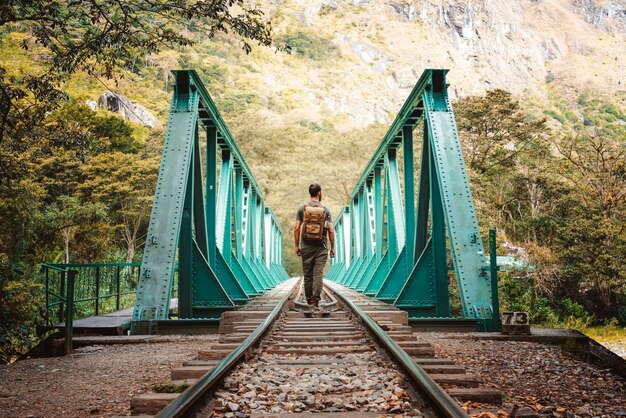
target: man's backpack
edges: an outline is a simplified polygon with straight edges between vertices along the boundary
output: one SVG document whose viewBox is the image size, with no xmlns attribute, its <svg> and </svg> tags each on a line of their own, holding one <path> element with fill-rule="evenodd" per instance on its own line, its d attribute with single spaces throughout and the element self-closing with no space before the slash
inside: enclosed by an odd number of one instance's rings
<svg viewBox="0 0 626 418">
<path fill-rule="evenodd" d="M 322 243 L 324 239 L 325 213 L 325 209 L 323 205 L 317 206 L 312 206 L 308 203 L 304 205 L 302 233 L 302 240 L 311 243 Z"/>
</svg>

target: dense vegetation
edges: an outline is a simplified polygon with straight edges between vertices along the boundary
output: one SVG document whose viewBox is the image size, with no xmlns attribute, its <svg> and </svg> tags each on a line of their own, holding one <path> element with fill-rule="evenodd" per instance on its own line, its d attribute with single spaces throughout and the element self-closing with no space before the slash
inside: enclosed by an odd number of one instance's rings
<svg viewBox="0 0 626 418">
<path fill-rule="evenodd" d="M 481 97 L 466 97 L 456 104 L 456 112 L 482 225 L 495 225 L 501 230 L 501 238 L 522 248 L 518 255 L 528 263 L 528 270 L 504 275 L 501 285 L 503 306 L 531 312 L 533 322 L 553 325 L 568 321 L 573 325 L 615 319 L 626 326 L 626 269 L 623 262 L 626 251 L 626 156 L 625 151 L 626 115 L 607 103 L 580 95 L 577 106 L 566 107 L 558 100 L 555 107 L 544 112 L 559 121 L 551 130 L 544 121 L 525 114 L 511 95 L 501 90 L 494 90 Z"/>
<path fill-rule="evenodd" d="M 9 0 L 0 6 L 0 225 L 0 363 L 8 361 L 30 344 L 36 312 L 41 304 L 41 292 L 33 281 L 37 263 L 43 261 L 79 262 L 107 260 L 134 260 L 141 243 L 149 214 L 160 154 L 159 131 L 150 134 L 110 114 L 94 112 L 82 103 L 81 93 L 95 83 L 108 88 L 106 82 L 132 77 L 146 66 L 145 57 L 162 49 L 182 47 L 195 43 L 194 34 L 201 34 L 205 40 L 226 32 L 247 53 L 251 51 L 250 41 L 267 46 L 272 45 L 271 23 L 265 21 L 262 12 L 240 0 L 198 1 L 179 2 L 164 0 L 151 1 L 51 0 L 28 2 Z"/>
<path fill-rule="evenodd" d="M 7 361 L 30 344 L 42 293 L 34 279 L 39 261 L 67 262 L 140 261 L 164 133 L 163 125 L 152 130 L 130 124 L 107 111 L 94 111 L 83 105 L 85 99 L 97 97 L 106 84 L 124 88 L 151 105 L 163 123 L 171 87 L 168 70 L 179 67 L 196 68 L 207 85 L 265 193 L 268 204 L 274 208 L 283 226 L 285 266 L 296 275 L 300 261 L 293 253 L 290 231 L 296 206 L 306 198 L 306 187 L 313 178 L 324 185 L 324 197 L 335 213 L 349 201 L 351 190 L 386 127 L 377 125 L 358 130 L 339 129 L 342 121 L 331 114 L 316 118 L 296 112 L 304 105 L 294 89 L 263 92 L 256 67 L 270 60 L 258 49 L 246 56 L 231 37 L 168 39 L 175 47 L 158 52 L 151 50 L 161 44 L 129 44 L 129 50 L 95 52 L 92 56 L 74 56 L 77 30 L 82 29 L 80 13 L 65 20 L 64 2 L 47 2 L 49 9 L 32 9 L 28 15 L 18 15 L 15 1 L 0 6 L 0 82 L 3 123 L 0 142 L 0 360 Z M 553 94 L 547 103 L 526 103 L 502 90 L 491 90 L 483 96 L 465 97 L 454 104 L 481 227 L 498 227 L 501 254 L 515 249 L 528 268 L 501 274 L 501 299 L 504 309 L 528 310 L 534 323 L 580 325 L 614 320 L 626 326 L 626 269 L 623 260 L 626 249 L 626 171 L 625 162 L 626 114 L 611 103 L 584 93 L 572 101 Z M 311 67 L 336 60 L 340 53 L 330 40 L 312 32 L 294 31 L 278 37 L 295 48 L 285 65 Z M 36 17 L 48 10 L 60 26 L 58 35 L 68 48 L 51 51 Z M 116 81 L 107 79 L 106 59 L 124 75 Z M 290 123 L 277 123 L 267 111 L 290 116 Z M 63 60 L 85 59 L 66 69 L 60 64 Z M 270 35 L 258 25 L 261 43 Z M 302 162 L 314 155 L 316 165 Z M 81 5 L 100 4 L 96 1 L 83 1 Z M 128 35 L 119 27 L 121 40 Z M 99 42 L 95 32 L 89 42 Z M 196 41 L 193 50 L 184 44 Z M 132 2 L 116 2 L 123 8 Z"/>
</svg>

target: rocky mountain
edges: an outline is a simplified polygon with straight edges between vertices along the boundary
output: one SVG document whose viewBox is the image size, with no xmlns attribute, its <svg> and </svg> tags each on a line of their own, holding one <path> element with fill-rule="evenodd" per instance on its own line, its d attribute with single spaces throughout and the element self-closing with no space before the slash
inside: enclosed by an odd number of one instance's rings
<svg viewBox="0 0 626 418">
<path fill-rule="evenodd" d="M 237 40 L 227 35 L 208 40 L 200 33 L 195 34 L 196 45 L 176 51 L 168 50 L 145 58 L 148 73 L 142 74 L 143 86 L 131 81 L 118 83 L 116 92 L 139 102 L 165 122 L 169 98 L 170 70 L 181 68 L 198 69 L 224 114 L 233 109 L 254 109 L 274 126 L 301 121 L 344 131 L 366 127 L 373 123 L 388 124 L 425 68 L 448 68 L 452 99 L 482 93 L 487 89 L 504 88 L 535 106 L 542 107 L 553 97 L 573 103 L 582 92 L 602 96 L 622 108 L 626 106 L 626 0 L 257 0 L 258 5 L 272 22 L 276 39 L 293 46 L 293 54 L 277 52 L 270 48 L 256 47 L 249 56 L 243 53 Z"/>
<path fill-rule="evenodd" d="M 388 124 L 424 68 L 450 68 L 449 81 L 456 97 L 480 93 L 489 88 L 504 88 L 516 93 L 545 98 L 549 89 L 564 92 L 590 90 L 609 96 L 625 91 L 626 75 L 626 0 L 525 0 L 513 2 L 500 0 L 423 0 L 401 1 L 363 0 L 275 0 L 263 2 L 262 7 L 271 18 L 280 37 L 295 43 L 295 53 L 291 56 L 263 51 L 264 58 L 251 64 L 262 95 L 267 99 L 273 93 L 281 97 L 288 95 L 306 108 L 291 109 L 286 116 L 291 120 L 303 116 L 317 120 L 331 118 L 336 128 L 362 127 L 375 122 Z M 230 73 L 231 83 L 239 84 L 248 71 Z"/>
</svg>

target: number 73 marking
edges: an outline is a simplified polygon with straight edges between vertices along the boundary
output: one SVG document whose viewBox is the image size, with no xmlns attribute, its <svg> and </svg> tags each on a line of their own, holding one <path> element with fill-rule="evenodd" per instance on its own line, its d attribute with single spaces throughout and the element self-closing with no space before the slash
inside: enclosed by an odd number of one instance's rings
<svg viewBox="0 0 626 418">
<path fill-rule="evenodd" d="M 502 325 L 525 325 L 529 324 L 528 313 L 526 312 L 502 312 Z"/>
</svg>

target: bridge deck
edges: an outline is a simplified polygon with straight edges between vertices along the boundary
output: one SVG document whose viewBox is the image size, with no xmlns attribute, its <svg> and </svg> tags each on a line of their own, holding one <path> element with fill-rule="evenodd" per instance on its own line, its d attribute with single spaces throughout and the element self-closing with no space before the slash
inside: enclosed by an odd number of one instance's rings
<svg viewBox="0 0 626 418">
<path fill-rule="evenodd" d="M 73 324 L 74 333 L 79 334 L 114 335 L 125 335 L 129 329 L 133 313 L 133 306 L 125 309 L 96 316 L 75 320 Z M 178 308 L 178 299 L 172 299 L 170 302 L 170 311 Z M 55 324 L 52 328 L 64 330 L 66 324 L 62 322 Z"/>
</svg>

